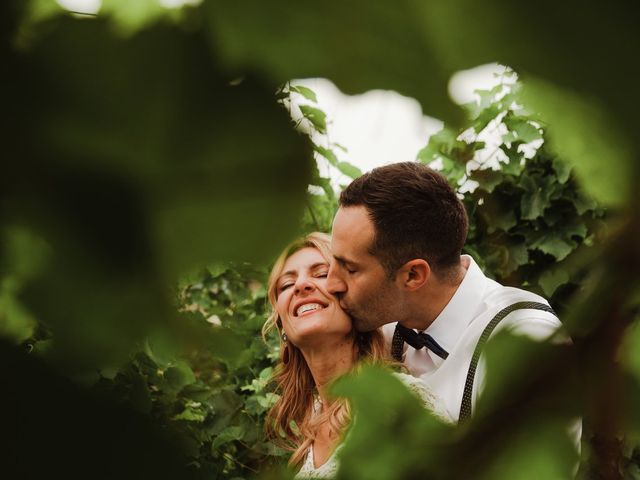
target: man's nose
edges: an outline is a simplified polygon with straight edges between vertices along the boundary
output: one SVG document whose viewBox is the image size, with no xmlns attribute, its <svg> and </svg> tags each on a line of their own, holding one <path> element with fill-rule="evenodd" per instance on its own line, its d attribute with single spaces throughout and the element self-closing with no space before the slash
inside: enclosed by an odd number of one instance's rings
<svg viewBox="0 0 640 480">
<path fill-rule="evenodd" d="M 346 292 L 346 284 L 339 275 L 337 266 L 336 266 L 335 262 L 332 262 L 329 269 L 327 276 L 327 290 L 332 294 L 337 295 Z"/>
</svg>

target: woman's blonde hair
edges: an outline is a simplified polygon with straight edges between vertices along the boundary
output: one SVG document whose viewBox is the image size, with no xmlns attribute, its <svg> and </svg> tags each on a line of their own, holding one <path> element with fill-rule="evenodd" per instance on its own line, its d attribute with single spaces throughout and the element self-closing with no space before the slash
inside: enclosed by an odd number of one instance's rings
<svg viewBox="0 0 640 480">
<path fill-rule="evenodd" d="M 287 341 L 288 361 L 284 363 L 285 345 L 282 339 L 282 323 L 276 310 L 277 294 L 277 281 L 282 272 L 286 260 L 296 252 L 305 248 L 316 248 L 328 263 L 331 259 L 330 246 L 330 236 L 320 232 L 313 232 L 289 245 L 276 260 L 269 277 L 267 294 L 271 307 L 271 312 L 262 329 L 263 338 L 274 328 L 278 329 L 280 340 L 280 361 L 275 370 L 274 379 L 279 398 L 267 414 L 265 428 L 268 438 L 280 447 L 293 452 L 288 464 L 298 467 L 302 464 L 306 452 L 315 438 L 319 426 L 328 420 L 332 429 L 337 432 L 343 432 L 351 418 L 349 404 L 345 399 L 337 399 L 321 414 L 314 414 L 315 390 L 314 379 L 300 350 Z M 379 329 L 370 332 L 358 333 L 354 332 L 354 353 L 358 362 L 389 363 L 389 357 L 383 336 Z"/>
</svg>

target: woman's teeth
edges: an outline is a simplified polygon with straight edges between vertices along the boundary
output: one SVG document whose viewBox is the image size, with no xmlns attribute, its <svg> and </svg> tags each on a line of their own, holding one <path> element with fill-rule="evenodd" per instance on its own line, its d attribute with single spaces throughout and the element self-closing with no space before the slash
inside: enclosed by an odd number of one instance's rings
<svg viewBox="0 0 640 480">
<path fill-rule="evenodd" d="M 298 316 L 306 312 L 323 308 L 321 304 L 315 303 L 308 303 L 310 304 L 305 304 L 301 306 L 297 309 L 296 314 Z"/>
</svg>

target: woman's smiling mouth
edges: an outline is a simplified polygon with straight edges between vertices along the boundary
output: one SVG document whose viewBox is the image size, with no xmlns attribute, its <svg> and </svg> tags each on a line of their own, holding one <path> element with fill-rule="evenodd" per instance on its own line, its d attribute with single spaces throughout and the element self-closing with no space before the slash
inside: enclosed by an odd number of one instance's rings
<svg viewBox="0 0 640 480">
<path fill-rule="evenodd" d="M 326 306 L 319 302 L 315 300 L 311 300 L 298 305 L 294 311 L 294 316 L 298 317 L 310 314 L 322 309 L 326 308 Z"/>
</svg>

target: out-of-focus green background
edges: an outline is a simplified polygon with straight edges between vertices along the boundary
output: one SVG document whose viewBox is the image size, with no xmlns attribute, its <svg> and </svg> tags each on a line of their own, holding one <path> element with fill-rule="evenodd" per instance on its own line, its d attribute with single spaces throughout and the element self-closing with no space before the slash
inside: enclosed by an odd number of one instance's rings
<svg viewBox="0 0 640 480">
<path fill-rule="evenodd" d="M 258 333 L 266 312 L 264 284 L 269 263 L 290 238 L 309 230 L 329 230 L 337 194 L 315 166 L 314 155 L 320 155 L 351 178 L 359 174 L 331 142 L 315 143 L 294 124 L 286 108 L 297 95 L 314 102 L 313 92 L 289 84 L 293 78 L 327 77 L 348 94 L 387 88 L 419 100 L 424 112 L 447 122 L 418 155 L 421 162 L 439 161 L 454 187 L 475 180 L 477 189 L 462 194 L 472 221 L 467 249 L 497 280 L 548 296 L 574 339 L 574 348 L 542 347 L 520 338 L 499 335 L 487 351 L 488 383 L 474 421 L 458 429 L 446 428 L 421 411 L 387 374 L 373 370 L 339 386 L 360 413 L 343 453 L 341 478 L 568 478 L 578 463 L 564 432 L 570 418 L 584 417 L 584 435 L 578 475 L 582 478 L 640 478 L 640 329 L 638 325 L 640 248 L 637 88 L 638 12 L 627 2 L 472 2 L 465 0 L 308 3 L 206 0 L 199 5 L 169 10 L 153 0 L 134 2 L 104 0 L 98 15 L 72 15 L 50 0 L 8 1 L 0 6 L 2 77 L 2 169 L 0 175 L 0 409 L 4 442 L 2 478 L 38 478 L 59 474 L 71 478 L 244 478 L 267 474 L 287 458 L 262 436 L 263 415 L 275 399 L 267 380 L 278 353 L 275 338 L 264 343 Z M 515 69 L 521 82 L 479 93 L 479 102 L 461 108 L 448 99 L 447 84 L 453 72 L 496 61 Z M 495 168 L 471 167 L 481 132 L 500 123 L 505 129 L 500 148 L 508 159 Z M 326 114 L 312 105 L 302 110 L 307 129 L 324 134 Z M 545 140 L 530 159 L 520 146 L 540 140 Z"/>
</svg>

